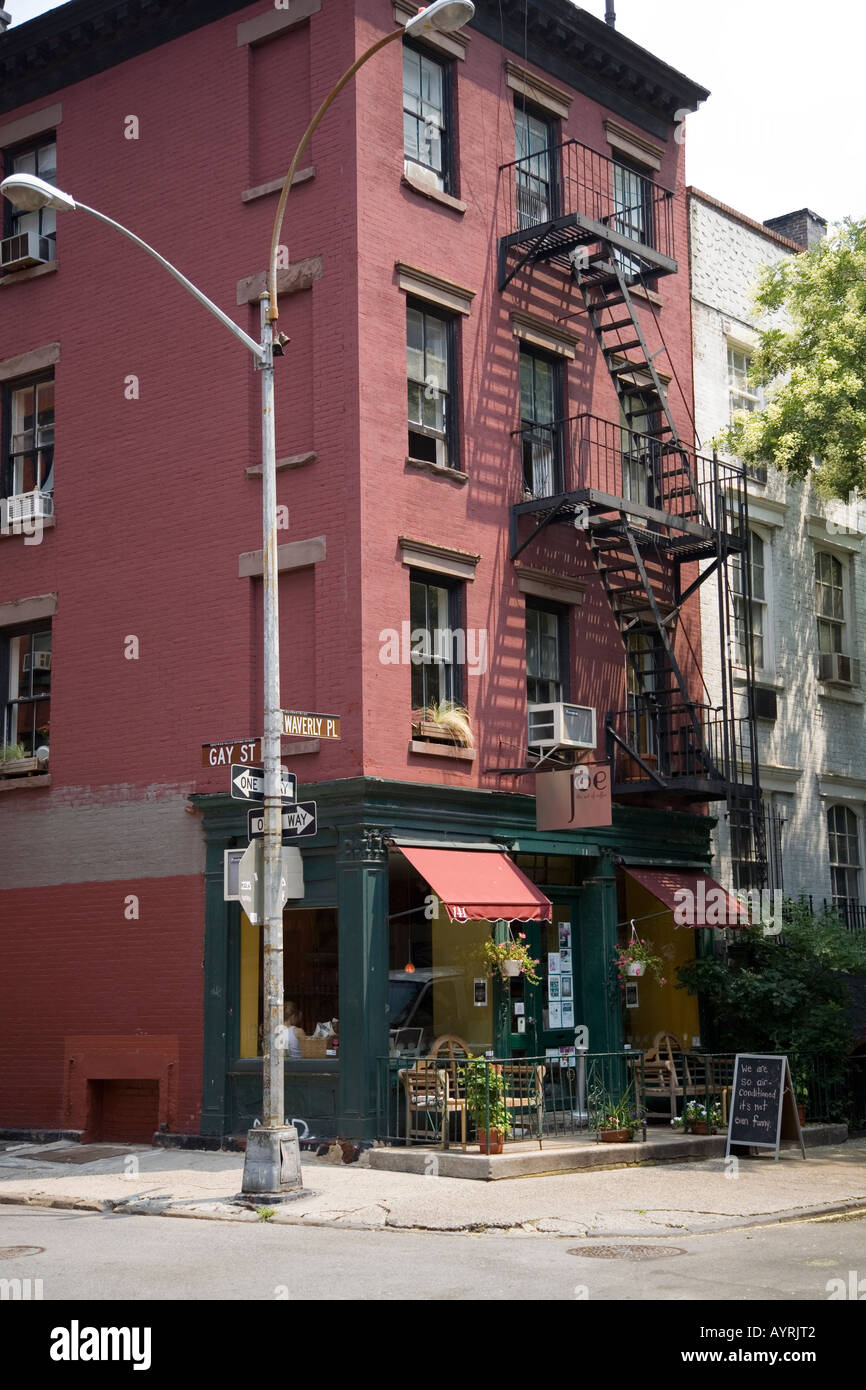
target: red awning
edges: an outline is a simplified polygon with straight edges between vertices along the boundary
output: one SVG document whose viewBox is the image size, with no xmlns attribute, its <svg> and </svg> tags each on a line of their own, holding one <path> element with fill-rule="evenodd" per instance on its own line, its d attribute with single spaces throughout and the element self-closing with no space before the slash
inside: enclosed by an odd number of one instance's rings
<svg viewBox="0 0 866 1390">
<path fill-rule="evenodd" d="M 736 896 L 730 893 L 704 872 L 685 869 L 663 869 L 626 866 L 626 873 L 672 911 L 677 926 L 704 927 L 741 927 L 748 924 L 749 916 L 747 908 L 740 904 Z"/>
<path fill-rule="evenodd" d="M 422 848 L 400 845 L 401 851 L 444 903 L 451 918 L 460 921 L 501 919 L 527 921 L 552 920 L 552 905 L 543 893 L 522 873 L 505 852 Z"/>
</svg>

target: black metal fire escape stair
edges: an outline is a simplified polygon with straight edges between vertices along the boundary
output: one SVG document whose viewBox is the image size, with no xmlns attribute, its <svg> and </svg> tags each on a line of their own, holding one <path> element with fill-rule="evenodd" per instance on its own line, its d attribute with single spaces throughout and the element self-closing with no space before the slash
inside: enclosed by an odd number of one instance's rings
<svg viewBox="0 0 866 1390">
<path fill-rule="evenodd" d="M 681 607 L 675 593 L 664 593 L 671 552 L 679 562 L 715 554 L 715 542 L 686 535 L 679 537 L 639 524 L 624 508 L 615 519 L 612 515 L 591 517 L 587 529 L 588 547 L 622 637 L 638 689 L 662 720 L 676 706 L 685 725 L 680 735 L 689 738 L 688 761 L 707 778 L 717 782 L 722 776 L 706 745 L 703 727 L 688 685 L 674 651 L 673 641 Z M 629 290 L 629 278 L 614 247 L 603 245 L 584 267 L 573 261 L 572 274 L 581 288 L 588 315 L 615 388 L 623 418 L 630 430 L 637 412 L 631 406 L 636 397 L 651 421 L 641 432 L 658 442 L 652 486 L 657 491 L 660 511 L 677 498 L 676 513 L 685 520 L 708 524 L 688 455 L 679 438 L 663 384 L 650 353 Z M 644 770 L 658 786 L 667 786 L 665 774 L 642 762 Z M 646 638 L 649 653 L 634 638 Z"/>
</svg>

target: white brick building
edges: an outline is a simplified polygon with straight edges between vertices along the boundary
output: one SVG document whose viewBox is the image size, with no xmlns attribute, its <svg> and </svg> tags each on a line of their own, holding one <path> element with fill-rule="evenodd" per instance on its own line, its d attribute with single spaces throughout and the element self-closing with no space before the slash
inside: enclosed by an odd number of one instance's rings
<svg viewBox="0 0 866 1390">
<path fill-rule="evenodd" d="M 749 480 L 749 523 L 753 536 L 753 644 L 761 784 L 765 799 L 781 821 L 781 864 L 785 893 L 811 894 L 817 907 L 825 899 L 858 906 L 866 901 L 866 698 L 859 668 L 866 631 L 866 505 L 823 504 L 810 484 L 792 486 L 770 465 L 765 482 Z M 819 221 L 805 212 L 774 221 L 773 231 L 691 188 L 690 221 L 696 427 L 705 449 L 736 408 L 748 408 L 753 391 L 742 376 L 762 321 L 756 317 L 750 297 L 761 267 L 797 254 L 798 246 L 777 230 L 782 225 L 804 240 L 804 222 L 814 240 Z M 717 651 L 718 612 L 705 585 L 702 611 L 706 683 L 713 703 L 720 699 L 721 673 L 711 654 Z M 721 819 L 717 836 L 717 869 L 724 882 L 738 882 L 727 825 Z M 741 617 L 739 640 L 734 622 L 735 685 L 742 696 L 746 682 L 736 676 L 745 637 L 735 575 L 731 574 L 730 599 Z"/>
</svg>

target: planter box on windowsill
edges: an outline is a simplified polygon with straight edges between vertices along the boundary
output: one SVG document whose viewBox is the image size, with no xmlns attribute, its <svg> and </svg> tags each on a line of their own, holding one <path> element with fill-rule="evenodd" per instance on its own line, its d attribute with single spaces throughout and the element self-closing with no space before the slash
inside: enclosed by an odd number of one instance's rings
<svg viewBox="0 0 866 1390">
<path fill-rule="evenodd" d="M 15 776 L 39 771 L 39 761 L 35 756 L 30 758 L 16 759 L 0 762 L 0 777 Z"/>
<path fill-rule="evenodd" d="M 408 751 L 412 753 L 451 758 L 473 762 L 476 757 L 476 749 L 459 746 L 450 738 L 442 734 L 441 726 L 425 722 L 412 725 L 412 735 Z M 432 729 L 436 731 L 435 736 L 428 736 L 423 730 Z"/>
</svg>

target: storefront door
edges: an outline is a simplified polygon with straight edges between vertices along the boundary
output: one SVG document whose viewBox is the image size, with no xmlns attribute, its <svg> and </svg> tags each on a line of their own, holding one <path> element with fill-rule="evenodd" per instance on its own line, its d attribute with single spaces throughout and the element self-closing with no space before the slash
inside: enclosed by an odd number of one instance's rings
<svg viewBox="0 0 866 1390">
<path fill-rule="evenodd" d="M 574 937 L 578 928 L 579 892 L 567 894 L 561 888 L 545 890 L 553 903 L 553 922 L 516 924 L 514 929 L 524 931 L 530 954 L 540 962 L 537 972 L 541 982 L 533 985 L 521 975 L 503 985 L 508 1016 L 505 1031 L 511 1056 L 544 1057 L 549 1050 L 574 1046 L 575 1028 L 584 1021 L 580 1017 L 581 982 L 579 976 L 579 957 L 575 948 Z"/>
</svg>

